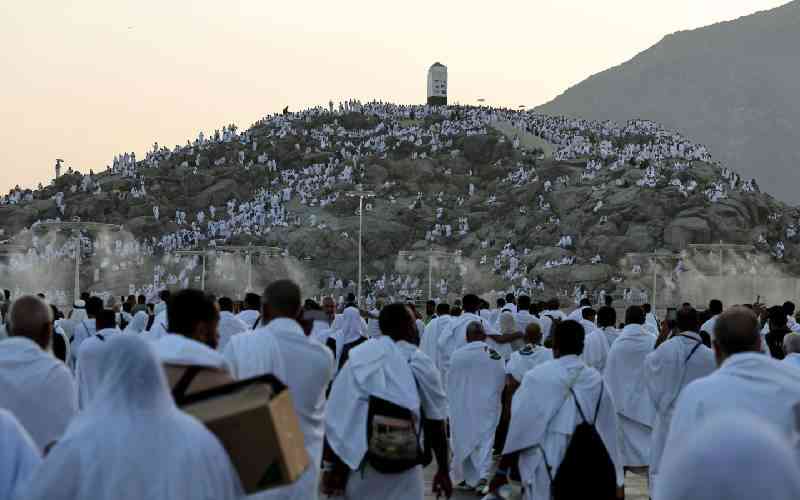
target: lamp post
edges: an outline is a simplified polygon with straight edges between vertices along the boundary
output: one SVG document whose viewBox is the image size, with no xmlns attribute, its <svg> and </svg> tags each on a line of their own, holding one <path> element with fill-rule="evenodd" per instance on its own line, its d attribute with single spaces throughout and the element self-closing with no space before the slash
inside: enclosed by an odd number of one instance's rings
<svg viewBox="0 0 800 500">
<path fill-rule="evenodd" d="M 432 292 L 432 276 L 433 260 L 438 257 L 447 258 L 460 259 L 461 255 L 460 252 L 449 252 L 444 250 L 431 249 L 427 250 L 421 250 L 417 251 L 411 250 L 399 252 L 399 256 L 408 260 L 413 259 L 415 255 L 427 256 L 428 262 L 428 300 L 432 300 L 433 297 Z"/>
<path fill-rule="evenodd" d="M 44 230 L 44 231 L 64 229 L 70 230 L 75 240 L 76 249 L 75 254 L 74 295 L 73 304 L 80 298 L 80 276 L 81 254 L 81 242 L 80 237 L 82 231 L 96 231 L 105 230 L 117 232 L 122 230 L 122 225 L 111 224 L 96 222 L 74 220 L 72 221 L 39 223 L 35 225 L 33 229 L 37 231 Z"/>
<path fill-rule="evenodd" d="M 201 279 L 201 290 L 204 291 L 206 290 L 205 284 L 206 282 L 206 258 L 209 252 L 205 250 L 180 250 L 174 252 L 174 255 L 181 256 L 200 256 L 202 264 Z"/>
<path fill-rule="evenodd" d="M 215 248 L 219 252 L 245 255 L 246 260 L 248 267 L 248 281 L 247 292 L 253 292 L 252 255 L 266 255 L 270 257 L 286 256 L 286 251 L 279 247 L 270 246 L 238 245 L 226 245 Z"/>
<path fill-rule="evenodd" d="M 346 197 L 359 197 L 359 230 L 358 253 L 358 271 L 357 304 L 361 307 L 362 297 L 362 251 L 363 247 L 362 243 L 363 229 L 363 203 L 365 198 L 372 198 L 376 196 L 375 192 L 363 189 L 363 185 L 357 184 L 355 190 L 346 192 Z"/>
<path fill-rule="evenodd" d="M 651 305 L 654 312 L 657 310 L 657 269 L 656 265 L 659 260 L 668 260 L 673 261 L 680 260 L 684 258 L 682 255 L 678 254 L 662 253 L 655 252 L 651 253 L 629 253 L 625 256 L 631 259 L 645 259 L 651 262 L 653 274 L 652 295 L 652 301 Z"/>
</svg>

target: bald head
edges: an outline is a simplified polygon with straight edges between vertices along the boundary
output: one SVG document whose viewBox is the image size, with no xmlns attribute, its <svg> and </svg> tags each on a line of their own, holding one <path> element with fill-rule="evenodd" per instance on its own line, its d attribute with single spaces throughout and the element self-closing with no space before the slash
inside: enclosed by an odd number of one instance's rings
<svg viewBox="0 0 800 500">
<path fill-rule="evenodd" d="M 48 348 L 50 344 L 52 332 L 52 310 L 43 300 L 35 296 L 29 295 L 21 297 L 14 302 L 9 313 L 9 336 L 26 337 L 34 341 L 44 349 Z"/>
<path fill-rule="evenodd" d="M 748 308 L 738 306 L 729 309 L 720 315 L 717 319 L 714 330 L 714 348 L 719 364 L 733 354 L 745 352 L 761 352 L 761 338 L 759 321 L 756 315 Z"/>
<path fill-rule="evenodd" d="M 785 335 L 783 343 L 784 347 L 784 351 L 786 355 L 793 353 L 800 353 L 800 334 L 793 334 L 795 333 Z"/>
<path fill-rule="evenodd" d="M 480 342 L 485 341 L 486 337 L 485 331 L 483 325 L 479 322 L 475 321 L 470 323 L 467 327 L 466 332 L 466 338 L 467 342 Z"/>
</svg>

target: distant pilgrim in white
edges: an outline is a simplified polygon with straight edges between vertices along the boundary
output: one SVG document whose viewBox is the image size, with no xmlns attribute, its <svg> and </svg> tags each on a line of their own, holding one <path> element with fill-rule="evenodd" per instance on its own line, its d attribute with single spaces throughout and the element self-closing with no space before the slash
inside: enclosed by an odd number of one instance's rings
<svg viewBox="0 0 800 500">
<path fill-rule="evenodd" d="M 427 105 L 442 106 L 447 105 L 447 67 L 437 61 L 429 68 L 427 82 Z"/>
</svg>

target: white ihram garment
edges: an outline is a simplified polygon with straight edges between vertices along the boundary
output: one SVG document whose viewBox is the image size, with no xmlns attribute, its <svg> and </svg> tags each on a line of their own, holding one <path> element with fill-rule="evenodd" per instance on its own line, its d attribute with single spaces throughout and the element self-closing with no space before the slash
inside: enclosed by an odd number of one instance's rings
<svg viewBox="0 0 800 500">
<path fill-rule="evenodd" d="M 571 386 L 586 418 L 591 422 L 596 421 L 596 429 L 602 440 L 615 467 L 618 487 L 624 484 L 623 466 L 619 455 L 617 434 L 618 430 L 617 415 L 609 391 L 604 387 L 597 417 L 595 412 L 604 378 L 595 370 L 587 366 L 578 356 L 569 355 L 545 363 L 527 372 L 512 401 L 511 418 L 504 454 L 519 452 L 519 469 L 524 491 L 524 500 L 550 499 L 550 481 L 541 449 L 545 452 L 548 463 L 556 472 L 562 461 L 574 430 L 581 420 L 575 401 L 569 390 Z"/>
<path fill-rule="evenodd" d="M 402 341 L 395 343 L 391 338 L 383 336 L 365 342 L 351 351 L 349 360 L 337 377 L 332 387 L 326 419 L 326 436 L 331 447 L 337 455 L 351 470 L 344 498 L 348 500 L 376 499 L 385 500 L 422 500 L 424 496 L 424 485 L 421 465 L 397 474 L 381 474 L 366 464 L 360 471 L 367 449 L 366 431 L 370 396 L 378 397 L 410 410 L 419 419 L 421 406 L 428 420 L 446 420 L 446 400 L 438 372 L 430 358 L 414 346 Z"/>
<path fill-rule="evenodd" d="M 447 392 L 450 414 L 451 436 L 454 474 L 456 482 L 463 480 L 470 486 L 474 486 L 482 479 L 488 478 L 491 465 L 492 451 L 496 428 L 500 420 L 502 392 L 505 384 L 505 367 L 502 359 L 483 342 L 471 342 L 456 350 L 452 355 Z"/>
<path fill-rule="evenodd" d="M 699 334 L 692 332 L 682 332 L 662 344 L 654 351 L 646 356 L 644 374 L 646 388 L 655 406 L 656 414 L 653 426 L 650 461 L 651 491 L 656 483 L 661 460 L 674 410 L 679 394 L 690 382 L 708 375 L 716 368 L 713 352 L 702 344 Z"/>
<path fill-rule="evenodd" d="M 787 442 L 784 436 L 765 422 L 751 415 L 734 413 L 710 418 L 691 431 L 681 443 L 677 444 L 675 452 L 664 459 L 659 483 L 652 490 L 654 500 L 794 500 L 800 497 L 800 481 L 796 453 Z"/>
<path fill-rule="evenodd" d="M 652 427 L 655 420 L 655 407 L 645 386 L 644 371 L 645 357 L 653 351 L 656 338 L 646 332 L 641 325 L 634 324 L 626 326 L 611 348 L 608 357 L 604 374 L 605 381 L 619 416 L 619 425 L 620 453 L 624 465 L 628 467 L 640 467 L 649 465 Z"/>
<path fill-rule="evenodd" d="M 29 478 L 35 469 L 41 462 L 41 453 L 30 436 L 12 414 L 4 409 L 0 409 L 0 499 L 11 499 L 17 489 L 25 486 Z"/>
<path fill-rule="evenodd" d="M 584 342 L 584 349 L 581 357 L 587 365 L 596 369 L 599 373 L 603 374 L 607 359 L 609 350 L 606 337 L 592 322 L 584 319 L 579 321 L 584 328 L 585 335 Z"/>
<path fill-rule="evenodd" d="M 420 348 L 434 363 L 438 369 L 440 364 L 439 357 L 438 341 L 442 333 L 447 327 L 453 318 L 448 315 L 443 315 L 435 318 L 429 322 L 425 329 L 421 339 Z"/>
<path fill-rule="evenodd" d="M 796 431 L 796 412 L 800 397 L 800 370 L 760 353 L 747 352 L 732 355 L 726 359 L 716 371 L 687 385 L 681 393 L 676 404 L 662 459 L 664 463 L 679 443 L 684 443 L 693 430 L 715 415 L 749 413 L 763 419 L 788 441 L 792 440 Z"/>
<path fill-rule="evenodd" d="M 79 347 L 79 351 L 77 355 L 76 370 L 75 376 L 78 388 L 79 404 L 81 409 L 86 408 L 100 386 L 105 375 L 100 367 L 103 366 L 104 347 L 105 343 L 113 337 L 121 335 L 121 332 L 115 328 L 103 329 L 82 342 Z"/>
<path fill-rule="evenodd" d="M 232 500 L 240 497 L 242 490 L 238 478 L 222 445 L 200 422 L 177 409 L 168 390 L 163 371 L 150 344 L 137 336 L 119 335 L 104 343 L 101 370 L 105 375 L 96 396 L 82 414 L 71 423 L 64 436 L 49 454 L 20 494 L 25 500 L 155 500 L 169 498 L 212 500 Z"/>
<path fill-rule="evenodd" d="M 0 342 L 0 407 L 12 412 L 20 423 L 30 435 L 40 450 L 61 437 L 70 421 L 78 413 L 78 402 L 77 391 L 73 377 L 66 365 L 44 350 L 36 343 L 25 337 L 12 337 Z"/>
<path fill-rule="evenodd" d="M 448 377 L 448 373 L 452 354 L 459 348 L 467 344 L 466 337 L 466 331 L 469 324 L 473 322 L 478 322 L 482 324 L 487 335 L 495 335 L 499 334 L 486 319 L 472 313 L 465 312 L 457 317 L 452 317 L 450 322 L 441 330 L 438 340 L 438 364 L 441 374 L 445 390 L 447 393 Z"/>
<path fill-rule="evenodd" d="M 264 500 L 269 499 L 306 500 L 318 498 L 318 485 L 324 435 L 325 391 L 333 375 L 333 359 L 329 349 L 315 340 L 307 337 L 299 324 L 290 318 L 277 318 L 254 331 L 248 331 L 233 336 L 223 354 L 228 362 L 233 376 L 240 380 L 271 373 L 288 387 L 304 436 L 305 447 L 309 456 L 310 466 L 294 484 L 267 491 L 253 497 Z"/>
<path fill-rule="evenodd" d="M 539 345 L 529 344 L 519 351 L 512 353 L 511 357 L 506 366 L 506 373 L 514 378 L 520 384 L 526 373 L 537 366 L 553 359 L 553 355 L 551 350 Z"/>
<path fill-rule="evenodd" d="M 219 341 L 218 350 L 222 352 L 232 336 L 250 329 L 252 325 L 248 326 L 229 311 L 220 311 L 219 334 Z"/>
</svg>

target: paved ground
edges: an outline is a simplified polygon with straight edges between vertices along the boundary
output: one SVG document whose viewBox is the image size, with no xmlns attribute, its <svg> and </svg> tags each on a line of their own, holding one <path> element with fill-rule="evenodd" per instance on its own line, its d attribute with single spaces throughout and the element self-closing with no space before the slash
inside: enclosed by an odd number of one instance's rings
<svg viewBox="0 0 800 500">
<path fill-rule="evenodd" d="M 626 476 L 626 500 L 648 500 L 647 484 L 645 477 L 628 473 Z M 431 493 L 431 482 L 435 469 L 435 465 L 426 469 L 426 492 L 428 492 L 425 498 L 427 500 L 434 500 L 435 498 Z M 477 494 L 466 492 L 456 492 L 451 500 L 464 500 L 468 499 L 473 500 L 481 498 Z"/>
</svg>

